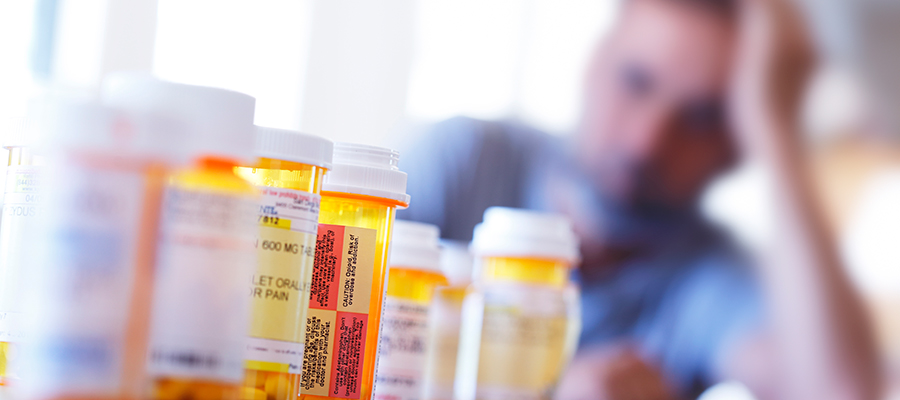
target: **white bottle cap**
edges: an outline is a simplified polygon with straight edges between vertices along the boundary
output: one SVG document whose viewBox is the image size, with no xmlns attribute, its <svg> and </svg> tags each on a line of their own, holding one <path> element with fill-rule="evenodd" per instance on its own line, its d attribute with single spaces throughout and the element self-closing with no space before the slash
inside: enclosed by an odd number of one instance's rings
<svg viewBox="0 0 900 400">
<path fill-rule="evenodd" d="M 38 96 L 33 98 L 29 98 L 24 112 L 16 113 L 0 119 L 0 136 L 3 148 L 22 147 L 42 147 L 45 139 L 41 136 L 44 132 L 42 125 L 47 120 L 48 109 L 47 105 L 50 97 L 44 96 Z"/>
<path fill-rule="evenodd" d="M 445 240 L 440 240 L 441 251 L 440 258 L 441 269 L 451 285 L 461 286 L 470 284 L 473 280 L 474 261 L 470 251 L 468 243 Z"/>
<path fill-rule="evenodd" d="M 105 152 L 116 155 L 143 156 L 162 159 L 172 157 L 171 147 L 179 147 L 179 141 L 184 140 L 185 136 L 176 123 L 148 115 L 135 114 L 100 105 L 99 103 L 58 99 L 47 99 L 42 106 L 43 119 L 38 128 L 45 139 L 49 150 L 80 150 Z"/>
<path fill-rule="evenodd" d="M 239 162 L 248 163 L 254 161 L 254 142 L 255 132 L 253 123 L 255 102 L 254 98 L 245 94 L 222 89 L 174 83 L 159 80 L 147 75 L 131 74 L 114 74 L 105 80 L 102 89 L 102 98 L 105 104 L 130 111 L 169 118 L 176 118 L 184 124 L 188 138 L 182 147 L 173 146 L 171 150 L 182 154 L 189 159 L 205 156 L 213 156 L 229 158 Z"/>
<path fill-rule="evenodd" d="M 26 117 L 7 117 L 0 119 L 0 135 L 3 139 L 2 146 L 5 148 L 17 147 L 34 146 L 35 142 L 33 133 L 36 129 L 33 129 L 33 121 Z"/>
<path fill-rule="evenodd" d="M 327 169 L 332 169 L 333 149 L 334 145 L 332 141 L 321 137 L 294 131 L 256 126 L 256 156 L 313 165 Z"/>
<path fill-rule="evenodd" d="M 439 228 L 433 225 L 401 220 L 396 220 L 393 228 L 391 246 L 390 267 L 403 267 L 433 272 L 441 272 L 439 240 Z"/>
<path fill-rule="evenodd" d="M 393 200 L 399 203 L 398 207 L 404 208 L 408 205 L 410 197 L 406 192 L 407 174 L 399 170 L 398 166 L 399 158 L 399 151 L 380 147 L 347 143 L 334 143 L 333 169 L 326 173 L 322 191 L 340 192 L 379 197 Z"/>
<path fill-rule="evenodd" d="M 491 207 L 484 214 L 484 221 L 475 227 L 472 246 L 473 253 L 478 257 L 512 257 L 554 259 L 565 260 L 574 264 L 579 260 L 578 240 L 568 219 L 564 216 L 511 208 Z"/>
</svg>

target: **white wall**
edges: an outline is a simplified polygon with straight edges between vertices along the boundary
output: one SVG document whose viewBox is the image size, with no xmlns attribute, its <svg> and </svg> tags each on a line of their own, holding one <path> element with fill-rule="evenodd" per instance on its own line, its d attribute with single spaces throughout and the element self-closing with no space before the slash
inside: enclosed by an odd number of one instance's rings
<svg viewBox="0 0 900 400">
<path fill-rule="evenodd" d="M 243 1 L 195 0 L 159 0 L 159 8 L 153 72 L 161 78 L 186 83 L 226 88 L 249 94 L 257 98 L 256 123 L 274 127 L 296 129 L 300 127 L 303 94 L 307 64 L 311 18 L 310 2 L 303 0 L 265 0 Z"/>
<path fill-rule="evenodd" d="M 165 79 L 241 90 L 258 98 L 257 124 L 297 129 L 339 140 L 384 145 L 409 122 L 432 121 L 463 114 L 486 118 L 516 117 L 553 131 L 567 130 L 577 114 L 583 65 L 594 40 L 612 20 L 618 0 L 381 0 L 263 0 L 255 2 L 200 0 L 161 0 L 153 71 Z"/>
<path fill-rule="evenodd" d="M 312 34 L 305 80 L 304 100 L 300 115 L 302 130 L 342 141 L 353 141 L 371 144 L 383 143 L 390 134 L 398 130 L 406 118 L 407 84 L 413 56 L 414 19 L 416 2 L 412 0 L 384 0 L 375 2 L 364 0 L 315 0 L 313 4 Z"/>
</svg>

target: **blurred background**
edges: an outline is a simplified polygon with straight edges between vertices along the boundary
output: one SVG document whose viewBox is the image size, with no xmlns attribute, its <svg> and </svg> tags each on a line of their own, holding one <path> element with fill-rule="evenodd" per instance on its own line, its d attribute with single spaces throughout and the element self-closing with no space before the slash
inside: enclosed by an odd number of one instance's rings
<svg viewBox="0 0 900 400">
<path fill-rule="evenodd" d="M 614 0 L 256 0 L 18 0 L 0 2 L 0 118 L 23 115 L 28 98 L 49 89 L 92 98 L 105 74 L 115 71 L 145 71 L 171 81 L 228 88 L 257 97 L 256 124 L 300 130 L 338 140 L 402 147 L 415 127 L 458 115 L 489 119 L 514 119 L 563 136 L 571 130 L 578 113 L 584 68 L 591 45 L 609 29 L 620 5 Z M 877 323 L 884 359 L 900 379 L 900 245 L 900 93 L 900 0 L 800 0 L 826 59 L 809 96 L 804 130 L 833 232 L 839 239 L 847 267 L 866 298 Z M 752 168 L 741 168 L 714 186 L 706 196 L 705 211 L 728 226 L 750 246 L 773 228 L 764 196 L 766 186 Z M 742 398 L 739 387 L 725 386 L 733 394 L 718 398 Z"/>
</svg>

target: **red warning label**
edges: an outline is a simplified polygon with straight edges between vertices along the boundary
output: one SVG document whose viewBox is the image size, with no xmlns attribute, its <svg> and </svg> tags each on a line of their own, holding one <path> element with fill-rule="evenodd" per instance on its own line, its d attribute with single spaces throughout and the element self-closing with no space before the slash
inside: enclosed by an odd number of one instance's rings
<svg viewBox="0 0 900 400">
<path fill-rule="evenodd" d="M 302 377 L 301 393 L 305 394 L 352 399 L 360 399 L 365 360 L 365 346 L 368 329 L 368 313 L 370 302 L 375 261 L 376 231 L 371 229 L 319 224 L 311 293 L 310 310 L 307 325 L 305 355 Z"/>
<path fill-rule="evenodd" d="M 338 303 L 337 299 L 343 250 L 344 226 L 332 225 L 319 225 L 311 287 L 310 307 L 327 310 L 336 310 Z"/>
<path fill-rule="evenodd" d="M 335 358 L 331 377 L 332 387 L 331 396 L 352 399 L 358 399 L 360 395 L 361 375 L 363 367 L 365 347 L 365 337 L 367 330 L 367 314 L 345 312 L 337 312 L 337 324 Z"/>
</svg>

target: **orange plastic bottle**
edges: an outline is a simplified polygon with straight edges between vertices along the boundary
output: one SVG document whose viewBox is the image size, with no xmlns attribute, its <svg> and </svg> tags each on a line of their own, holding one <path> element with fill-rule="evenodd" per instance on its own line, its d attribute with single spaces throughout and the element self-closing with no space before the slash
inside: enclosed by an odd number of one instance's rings
<svg viewBox="0 0 900 400">
<path fill-rule="evenodd" d="M 172 171 L 168 176 L 163 195 L 155 266 L 154 289 L 150 328 L 148 372 L 150 399 L 238 399 L 243 375 L 245 343 L 249 320 L 249 299 L 246 286 L 256 265 L 256 229 L 257 189 L 234 173 L 234 167 L 253 163 L 255 130 L 253 123 L 255 100 L 247 95 L 226 90 L 165 82 L 146 77 L 124 76 L 107 82 L 105 101 L 130 110 L 171 117 L 184 122 L 185 147 L 172 149 L 183 152 L 191 161 L 189 165 Z"/>
<path fill-rule="evenodd" d="M 396 209 L 408 205 L 409 197 L 406 193 L 406 174 L 398 170 L 399 154 L 393 150 L 370 146 L 336 143 L 334 149 L 334 169 L 326 174 L 323 186 L 316 253 L 311 290 L 300 397 L 304 399 L 371 399 L 374 384 L 382 306 L 391 234 Z"/>
<path fill-rule="evenodd" d="M 399 220 L 394 225 L 387 293 L 385 297 L 382 318 L 382 329 L 379 347 L 379 359 L 376 376 L 376 388 L 374 398 L 378 400 L 418 400 L 422 398 L 424 371 L 426 366 L 429 312 L 436 288 L 447 285 L 448 281 L 441 269 L 438 226 Z"/>
<path fill-rule="evenodd" d="M 292 400 L 298 397 L 302 368 L 310 283 L 315 253 L 321 190 L 324 173 L 332 165 L 333 143 L 323 138 L 292 131 L 257 127 L 256 154 L 260 159 L 252 166 L 238 168 L 236 173 L 258 187 L 261 193 L 258 206 L 258 239 L 257 243 L 258 265 L 248 286 L 251 303 L 251 323 L 245 355 L 245 374 L 241 397 L 247 400 Z"/>
<path fill-rule="evenodd" d="M 568 220 L 563 216 L 516 209 L 493 207 L 484 212 L 484 221 L 475 228 L 472 247 L 480 274 L 469 290 L 463 305 L 461 334 L 454 392 L 455 400 L 526 398 L 552 398 L 558 380 L 570 359 L 576 336 L 573 331 L 578 325 L 573 310 L 572 287 L 569 283 L 569 273 L 579 260 L 578 241 Z"/>
</svg>

